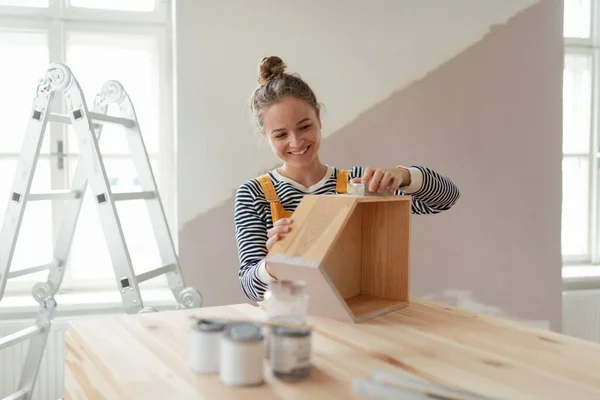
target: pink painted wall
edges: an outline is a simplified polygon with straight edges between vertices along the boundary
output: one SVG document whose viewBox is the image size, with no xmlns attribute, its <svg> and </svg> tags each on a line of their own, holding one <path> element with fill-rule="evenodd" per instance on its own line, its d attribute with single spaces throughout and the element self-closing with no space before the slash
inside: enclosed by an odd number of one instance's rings
<svg viewBox="0 0 600 400">
<path fill-rule="evenodd" d="M 322 158 L 324 162 L 343 168 L 356 164 L 380 166 L 419 164 L 428 166 L 450 175 L 461 188 L 462 197 L 451 211 L 437 216 L 417 216 L 413 217 L 411 280 L 413 294 L 461 305 L 467 296 L 472 307 L 485 307 L 507 317 L 548 322 L 554 330 L 560 327 L 561 278 L 560 239 L 562 98 L 562 0 L 547 0 L 522 11 L 504 25 L 494 26 L 486 37 L 416 82 L 363 113 L 350 123 L 324 140 Z M 180 231 L 180 255 L 189 282 L 202 290 L 206 306 L 245 301 L 238 284 L 233 219 L 233 202 L 233 198 L 185 224 Z M 377 74 L 377 60 L 373 60 L 373 74 Z M 451 291 L 463 292 L 457 299 Z"/>
</svg>

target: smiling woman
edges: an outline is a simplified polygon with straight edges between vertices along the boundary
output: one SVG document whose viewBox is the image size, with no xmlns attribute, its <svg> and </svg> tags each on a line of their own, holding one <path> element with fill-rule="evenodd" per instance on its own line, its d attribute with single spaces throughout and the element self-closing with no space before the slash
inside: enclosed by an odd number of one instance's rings
<svg viewBox="0 0 600 400">
<path fill-rule="evenodd" d="M 346 186 L 349 181 L 365 183 L 371 191 L 385 192 L 396 195 L 410 194 L 412 198 L 412 214 L 436 214 L 451 208 L 459 198 L 459 189 L 450 178 L 423 166 L 380 168 L 355 166 L 348 170 L 341 170 L 323 163 L 319 157 L 322 125 L 320 115 L 320 106 L 313 91 L 299 76 L 285 72 L 286 66 L 279 57 L 264 57 L 260 64 L 259 85 L 252 94 L 251 109 L 257 125 L 274 153 L 282 162 L 281 166 L 260 177 L 252 179 L 242 184 L 237 191 L 235 202 L 235 217 L 236 237 L 240 262 L 239 277 L 243 292 L 249 299 L 262 300 L 268 283 L 276 279 L 269 271 L 265 258 L 272 245 L 292 229 L 292 214 L 304 196 L 314 194 L 338 194 L 346 192 Z"/>
</svg>

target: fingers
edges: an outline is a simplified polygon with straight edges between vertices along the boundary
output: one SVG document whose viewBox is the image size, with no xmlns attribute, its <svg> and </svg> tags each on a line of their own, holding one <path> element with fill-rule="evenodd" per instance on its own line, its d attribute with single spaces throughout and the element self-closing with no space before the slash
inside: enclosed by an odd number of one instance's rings
<svg viewBox="0 0 600 400">
<path fill-rule="evenodd" d="M 373 192 L 382 193 L 386 192 L 393 193 L 399 189 L 401 182 L 401 177 L 400 177 L 392 171 L 388 169 L 378 169 L 370 167 L 366 167 L 363 174 L 362 178 L 359 178 L 361 183 L 368 185 L 368 191 Z"/>
<path fill-rule="evenodd" d="M 267 240 L 266 244 L 267 250 L 271 250 L 272 246 L 279 240 L 282 238 L 276 233 Z"/>
<path fill-rule="evenodd" d="M 380 169 L 376 169 L 378 170 L 375 170 L 369 184 L 369 191 L 373 192 L 377 192 L 383 177 L 384 177 L 384 173 L 385 172 Z"/>
<path fill-rule="evenodd" d="M 268 230 L 268 234 L 269 236 L 272 234 L 279 232 L 289 232 L 291 229 L 290 225 L 292 222 L 291 218 L 284 218 L 280 219 L 274 223 L 272 228 Z"/>
<path fill-rule="evenodd" d="M 274 223 L 274 226 L 283 226 L 288 225 L 292 223 L 292 219 L 290 218 L 282 218 L 278 220 Z"/>
<path fill-rule="evenodd" d="M 372 167 L 366 167 L 364 171 L 362 177 L 361 183 L 363 184 L 367 184 L 371 179 L 372 178 L 375 171 Z"/>
<path fill-rule="evenodd" d="M 394 192 L 400 188 L 401 180 L 401 179 L 395 176 L 394 176 L 390 183 L 389 189 L 389 193 L 393 194 Z"/>
<path fill-rule="evenodd" d="M 286 233 L 290 232 L 292 228 L 291 227 L 292 220 L 289 218 L 282 218 L 274 223 L 273 227 L 267 230 L 268 239 L 266 245 L 269 251 L 273 245 L 284 237 Z"/>
<path fill-rule="evenodd" d="M 290 230 L 291 232 L 291 227 L 286 225 L 287 226 L 276 226 L 272 228 L 267 231 L 269 237 L 273 236 L 277 234 L 284 234 L 289 232 Z"/>
<path fill-rule="evenodd" d="M 383 173 L 378 185 L 377 184 L 376 191 L 379 193 L 383 193 L 388 187 L 393 180 L 393 175 L 388 171 L 384 173 Z"/>
</svg>

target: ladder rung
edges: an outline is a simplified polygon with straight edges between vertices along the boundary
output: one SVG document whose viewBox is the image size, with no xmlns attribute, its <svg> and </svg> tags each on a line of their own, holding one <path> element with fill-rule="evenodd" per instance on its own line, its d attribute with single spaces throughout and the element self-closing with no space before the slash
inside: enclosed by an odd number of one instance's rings
<svg viewBox="0 0 600 400">
<path fill-rule="evenodd" d="M 156 192 L 152 191 L 142 191 L 138 192 L 131 192 L 117 193 L 113 193 L 112 196 L 115 201 L 133 200 L 146 199 L 152 199 L 156 198 Z"/>
<path fill-rule="evenodd" d="M 136 278 L 137 282 L 140 283 L 142 282 L 167 273 L 173 271 L 174 271 L 175 267 L 174 263 L 166 266 L 162 267 L 137 275 Z"/>
<path fill-rule="evenodd" d="M 8 279 L 15 278 L 20 276 L 27 275 L 33 273 L 51 269 L 52 268 L 58 266 L 58 262 L 54 261 L 52 262 L 47 264 L 21 270 L 10 272 L 8 274 Z"/>
<path fill-rule="evenodd" d="M 8 335 L 4 337 L 0 338 L 0 350 L 13 345 L 20 342 L 31 338 L 41 333 L 42 333 L 42 328 L 36 325 L 36 326 L 29 327 L 17 332 Z"/>
<path fill-rule="evenodd" d="M 2 400 L 16 400 L 27 399 L 28 395 L 28 393 L 27 389 L 22 389 L 18 391 L 11 394 L 7 397 L 6 397 Z"/>
<path fill-rule="evenodd" d="M 62 200 L 77 199 L 81 197 L 81 192 L 77 191 L 65 190 L 57 190 L 52 192 L 42 193 L 30 193 L 28 200 L 30 201 L 53 200 Z"/>
<path fill-rule="evenodd" d="M 127 128 L 131 128 L 135 126 L 135 121 L 130 119 L 123 118 L 106 115 L 92 112 L 89 112 L 89 115 L 93 122 L 100 123 L 100 124 L 109 123 L 115 124 L 123 126 Z M 52 114 L 52 112 L 49 116 L 50 121 L 59 122 L 69 124 L 71 123 L 71 119 L 69 116 L 60 114 Z"/>
</svg>

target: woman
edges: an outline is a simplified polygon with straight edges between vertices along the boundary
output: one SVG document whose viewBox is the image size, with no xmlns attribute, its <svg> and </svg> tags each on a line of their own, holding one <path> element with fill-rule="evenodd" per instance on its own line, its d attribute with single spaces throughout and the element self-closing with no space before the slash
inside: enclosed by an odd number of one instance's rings
<svg viewBox="0 0 600 400">
<path fill-rule="evenodd" d="M 262 300 L 268 283 L 276 278 L 269 271 L 265 258 L 272 245 L 292 229 L 291 215 L 305 194 L 343 194 L 349 180 L 367 185 L 369 190 L 381 193 L 385 190 L 397 195 L 408 194 L 412 195 L 412 214 L 436 214 L 453 206 L 459 197 L 459 190 L 452 180 L 441 174 L 421 166 L 387 168 L 355 167 L 348 171 L 338 169 L 322 163 L 318 154 L 321 138 L 320 107 L 312 90 L 299 76 L 285 73 L 286 66 L 279 57 L 264 57 L 260 64 L 259 85 L 252 94 L 250 107 L 258 127 L 271 146 L 273 152 L 282 162 L 281 166 L 258 178 L 252 179 L 242 184 L 237 191 L 235 202 L 235 217 L 236 235 L 240 264 L 239 277 L 242 289 L 249 299 Z"/>
</svg>

